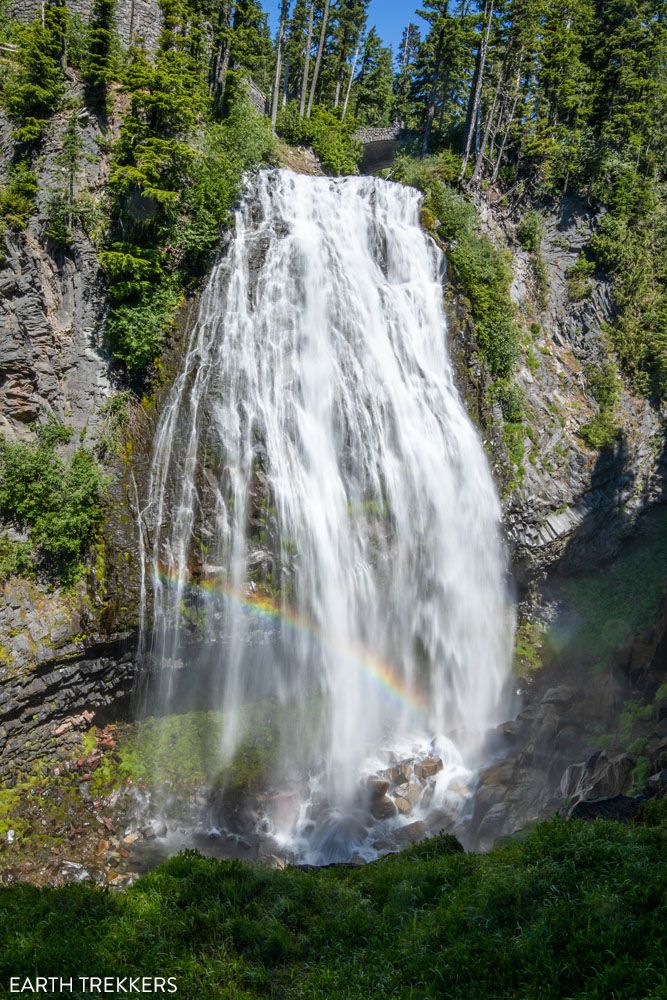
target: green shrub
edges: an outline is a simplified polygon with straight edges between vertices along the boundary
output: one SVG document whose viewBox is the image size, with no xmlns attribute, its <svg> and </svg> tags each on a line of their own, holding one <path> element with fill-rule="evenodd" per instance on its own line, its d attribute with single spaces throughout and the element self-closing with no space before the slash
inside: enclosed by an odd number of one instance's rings
<svg viewBox="0 0 667 1000">
<path fill-rule="evenodd" d="M 58 447 L 70 439 L 71 432 L 52 421 L 39 429 L 37 441 L 33 444 L 0 442 L 0 517 L 7 523 L 28 534 L 29 542 L 41 566 L 49 574 L 69 582 L 75 577 L 101 520 L 102 477 L 93 455 L 82 447 L 78 448 L 68 462 L 58 454 Z"/>
<path fill-rule="evenodd" d="M 34 143 L 41 138 L 48 120 L 58 105 L 64 86 L 64 73 L 60 62 L 65 43 L 67 19 L 67 7 L 45 2 L 40 14 L 32 23 L 17 25 L 15 29 L 15 37 L 18 44 L 14 73 L 5 89 L 5 105 L 14 126 L 14 139 L 20 143 Z"/>
<path fill-rule="evenodd" d="M 163 277 L 147 287 L 144 293 L 129 301 L 121 301 L 112 308 L 106 323 L 106 338 L 114 357 L 124 363 L 131 376 L 143 376 L 160 354 L 166 335 L 172 325 L 183 294 L 177 277 L 172 275 Z M 116 297 L 112 289 L 111 294 Z"/>
<path fill-rule="evenodd" d="M 0 237 L 4 229 L 21 230 L 26 226 L 35 206 L 35 198 L 38 187 L 37 178 L 26 161 L 20 160 L 11 167 L 7 183 L 0 187 Z"/>
<path fill-rule="evenodd" d="M 515 637 L 514 662 L 514 670 L 517 676 L 522 679 L 527 679 L 541 668 L 543 664 L 543 651 L 546 635 L 546 628 L 542 622 L 524 621 L 517 626 Z"/>
<path fill-rule="evenodd" d="M 10 538 L 7 532 L 0 532 L 0 583 L 14 576 L 29 577 L 34 574 L 34 564 L 30 544 Z"/>
<path fill-rule="evenodd" d="M 107 276 L 109 298 L 112 304 L 106 326 L 106 338 L 114 357 L 124 364 L 132 379 L 141 381 L 160 352 L 187 284 L 203 271 L 219 242 L 223 226 L 229 222 L 231 207 L 238 196 L 244 171 L 261 161 L 273 159 L 275 146 L 269 123 L 255 112 L 245 96 L 237 93 L 230 100 L 224 122 L 200 121 L 205 105 L 200 87 L 195 79 L 191 107 L 183 107 L 185 89 L 180 82 L 173 93 L 163 94 L 181 63 L 163 59 L 153 71 L 141 53 L 133 53 L 128 77 L 134 89 L 133 110 L 124 123 L 115 153 L 110 185 L 114 195 L 115 235 L 123 234 L 123 240 L 113 239 L 98 255 Z"/>
<path fill-rule="evenodd" d="M 314 107 L 310 118 L 300 117 L 297 102 L 291 102 L 279 113 L 276 132 L 292 145 L 309 145 L 320 159 L 325 170 L 330 173 L 337 175 L 356 173 L 361 153 L 361 145 L 352 137 L 357 126 L 352 118 L 348 118 L 343 122 L 337 114 L 319 106 Z"/>
<path fill-rule="evenodd" d="M 598 450 L 611 446 L 620 434 L 620 429 L 616 421 L 616 407 L 620 399 L 620 383 L 616 367 L 611 361 L 606 361 L 599 365 L 588 366 L 585 373 L 589 390 L 598 404 L 599 410 L 591 419 L 579 429 L 578 434 L 589 447 Z"/>
<path fill-rule="evenodd" d="M 584 254 L 580 254 L 575 264 L 570 267 L 566 270 L 567 291 L 569 299 L 574 302 L 583 300 L 591 294 L 592 288 L 590 280 L 595 272 L 595 263 L 587 259 Z"/>
<path fill-rule="evenodd" d="M 517 229 L 517 237 L 522 247 L 532 253 L 539 253 L 540 251 L 545 229 L 543 220 L 540 214 L 536 210 L 530 209 L 523 217 Z"/>
</svg>

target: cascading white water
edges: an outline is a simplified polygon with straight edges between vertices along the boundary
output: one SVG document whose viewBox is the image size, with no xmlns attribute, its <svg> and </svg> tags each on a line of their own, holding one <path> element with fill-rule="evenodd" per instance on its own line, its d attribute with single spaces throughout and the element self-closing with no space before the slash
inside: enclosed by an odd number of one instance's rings
<svg viewBox="0 0 667 1000">
<path fill-rule="evenodd" d="M 163 699 L 182 699 L 182 669 L 195 671 L 201 700 L 225 712 L 223 739 L 228 756 L 243 737 L 241 704 L 270 698 L 293 707 L 291 731 L 282 737 L 285 768 L 305 759 L 316 713 L 317 758 L 329 801 L 343 808 L 354 799 L 364 765 L 379 749 L 449 736 L 470 760 L 499 710 L 510 659 L 512 618 L 507 598 L 499 504 L 481 443 L 458 396 L 447 351 L 442 285 L 443 257 L 419 227 L 419 195 L 415 190 L 373 178 L 313 178 L 279 170 L 249 177 L 230 248 L 213 271 L 201 301 L 198 319 L 156 435 L 148 505 L 153 565 L 152 657 L 165 667 Z M 192 641 L 195 616 L 200 643 Z"/>
</svg>

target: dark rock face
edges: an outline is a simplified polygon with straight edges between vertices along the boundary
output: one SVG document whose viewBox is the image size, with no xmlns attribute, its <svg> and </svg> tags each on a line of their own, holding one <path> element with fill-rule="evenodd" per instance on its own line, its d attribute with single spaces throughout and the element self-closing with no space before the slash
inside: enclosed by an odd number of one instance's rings
<svg viewBox="0 0 667 1000">
<path fill-rule="evenodd" d="M 585 800 L 613 797 L 621 795 L 631 787 L 633 772 L 637 762 L 636 757 L 626 753 L 612 754 L 602 750 L 594 753 L 586 761 L 568 766 L 561 779 L 560 788 L 564 800 L 575 804 L 569 809 L 570 815 L 577 804 Z"/>
<path fill-rule="evenodd" d="M 55 117 L 44 143 L 44 153 L 38 168 L 39 191 L 36 211 L 25 232 L 5 235 L 0 261 L 0 430 L 5 436 L 27 438 L 30 424 L 50 414 L 74 428 L 76 442 L 82 432 L 92 441 L 99 425 L 99 408 L 113 394 L 108 359 L 102 347 L 101 332 L 106 306 L 102 280 L 94 246 L 82 230 L 76 231 L 68 248 L 55 245 L 46 235 L 48 200 L 59 184 L 63 169 L 57 164 L 69 118 L 66 112 Z M 77 194 L 90 193 L 99 185 L 105 168 L 100 156 L 98 142 L 102 135 L 98 123 L 85 112 L 78 116 L 78 130 L 83 146 L 82 156 L 91 160 L 77 187 Z M 11 154 L 11 142 L 0 144 L 0 178 L 6 170 Z M 8 126 L 0 114 L 0 129 L 8 138 Z"/>
<path fill-rule="evenodd" d="M 612 797 L 579 802 L 570 813 L 570 818 L 590 821 L 600 818 L 614 821 L 627 822 L 636 817 L 644 801 L 646 801 L 646 796 L 639 796 L 631 797 L 624 795 L 617 795 Z"/>
<path fill-rule="evenodd" d="M 49 753 L 53 731 L 67 718 L 86 711 L 93 714 L 85 721 L 101 720 L 112 706 L 115 712 L 119 703 L 131 696 L 136 673 L 135 636 L 129 635 L 85 649 L 81 654 L 44 661 L 36 670 L 0 679 L 0 774 L 6 779 L 18 774 L 39 757 Z"/>
</svg>

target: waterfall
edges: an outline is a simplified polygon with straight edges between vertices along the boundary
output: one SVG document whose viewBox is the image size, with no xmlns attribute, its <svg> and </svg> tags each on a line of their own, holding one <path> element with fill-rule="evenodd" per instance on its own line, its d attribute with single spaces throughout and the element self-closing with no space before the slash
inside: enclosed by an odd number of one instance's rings
<svg viewBox="0 0 667 1000">
<path fill-rule="evenodd" d="M 230 245 L 209 277 L 189 343 L 155 435 L 148 510 L 152 566 L 151 658 L 161 667 L 161 711 L 178 711 L 193 688 L 198 703 L 223 711 L 223 754 L 229 761 L 244 738 L 243 706 L 259 702 L 288 708 L 277 751 L 276 770 L 306 769 L 328 802 L 343 810 L 358 796 L 359 778 L 386 748 L 425 746 L 457 762 L 473 763 L 486 731 L 498 718 L 511 652 L 512 617 L 507 595 L 500 507 L 481 441 L 460 400 L 447 351 L 443 291 L 444 258 L 419 226 L 420 195 L 411 188 L 373 178 L 308 177 L 272 169 L 248 177 Z"/>
</svg>

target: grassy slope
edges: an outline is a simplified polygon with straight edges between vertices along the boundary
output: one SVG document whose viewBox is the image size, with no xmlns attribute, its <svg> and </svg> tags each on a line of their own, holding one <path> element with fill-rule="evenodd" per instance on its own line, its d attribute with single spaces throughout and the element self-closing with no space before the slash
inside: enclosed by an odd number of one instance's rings
<svg viewBox="0 0 667 1000">
<path fill-rule="evenodd" d="M 389 997 L 428 999 L 585 998 L 640 1000 L 667 996 L 667 826 L 569 823 L 556 819 L 534 829 L 528 836 L 483 855 L 463 854 L 446 834 L 366 867 L 275 871 L 234 862 L 215 862 L 190 853 L 173 859 L 120 895 L 76 884 L 54 891 L 19 885 L 0 892 L 0 994 L 10 975 L 175 975 L 181 998 L 345 998 L 349 1000 Z"/>
</svg>

